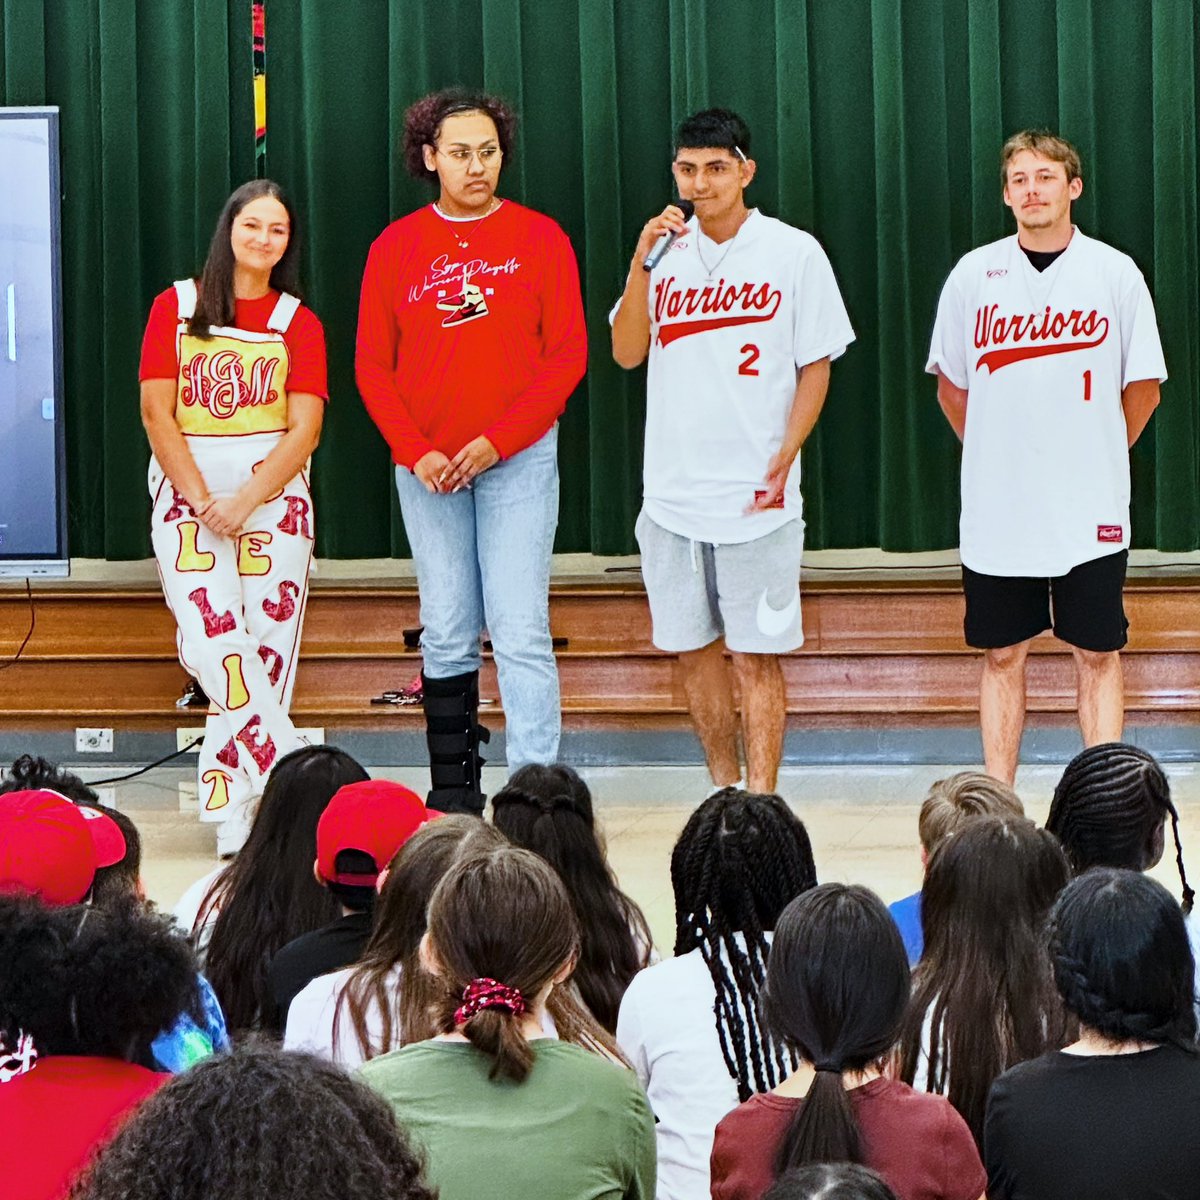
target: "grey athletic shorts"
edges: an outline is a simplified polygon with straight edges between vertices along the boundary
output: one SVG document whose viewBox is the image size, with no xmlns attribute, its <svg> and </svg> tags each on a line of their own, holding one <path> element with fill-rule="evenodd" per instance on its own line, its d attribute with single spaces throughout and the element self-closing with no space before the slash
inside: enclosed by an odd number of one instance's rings
<svg viewBox="0 0 1200 1200">
<path fill-rule="evenodd" d="M 694 541 L 663 529 L 642 511 L 634 528 L 641 552 L 641 567 L 651 610 L 654 646 L 674 654 L 699 649 L 723 636 L 730 651 L 781 655 L 803 645 L 799 585 L 804 525 L 794 519 L 768 535 L 740 544 L 716 544 Z"/>
</svg>

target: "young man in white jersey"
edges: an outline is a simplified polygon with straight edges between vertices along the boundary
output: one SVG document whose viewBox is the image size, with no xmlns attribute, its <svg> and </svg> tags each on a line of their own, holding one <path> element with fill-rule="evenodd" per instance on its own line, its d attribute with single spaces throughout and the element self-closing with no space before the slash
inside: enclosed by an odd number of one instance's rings
<svg viewBox="0 0 1200 1200">
<path fill-rule="evenodd" d="M 636 525 L 656 647 L 678 655 L 688 705 L 715 786 L 739 785 L 767 793 L 775 791 L 786 717 L 785 685 L 778 656 L 802 645 L 799 585 L 803 533 L 798 454 L 822 410 L 831 364 L 854 337 L 829 261 L 811 235 L 745 206 L 744 191 L 756 175 L 745 121 L 726 109 L 710 109 L 686 119 L 677 133 L 673 172 L 680 197 L 695 204 L 691 220 L 672 204 L 646 224 L 637 243 L 623 295 L 611 313 L 614 359 L 629 369 L 648 359 L 643 509 Z M 678 238 L 652 271 L 644 270 L 645 257 L 666 232 Z M 740 729 L 725 649 L 731 656 L 741 699 Z M 746 772 L 742 772 L 738 740 L 745 746 Z"/>
<path fill-rule="evenodd" d="M 1002 147 L 1003 198 L 1016 219 L 1018 233 L 963 256 L 942 291 L 927 369 L 938 377 L 938 401 L 963 445 L 960 545 L 966 606 L 965 641 L 985 652 L 979 707 L 987 772 L 1011 785 L 1017 766 L 1026 703 L 1025 670 L 1031 639 L 1047 629 L 1072 646 L 1076 668 L 1078 717 L 1086 745 L 1120 741 L 1123 727 L 1123 681 L 1118 651 L 1127 641 L 1122 592 L 1128 556 L 1130 476 L 1128 452 L 1157 406 L 1165 367 L 1151 298 L 1142 275 L 1129 256 L 1086 236 L 1071 223 L 1071 204 L 1082 192 L 1080 158 L 1070 143 L 1046 131 L 1021 131 Z"/>
</svg>

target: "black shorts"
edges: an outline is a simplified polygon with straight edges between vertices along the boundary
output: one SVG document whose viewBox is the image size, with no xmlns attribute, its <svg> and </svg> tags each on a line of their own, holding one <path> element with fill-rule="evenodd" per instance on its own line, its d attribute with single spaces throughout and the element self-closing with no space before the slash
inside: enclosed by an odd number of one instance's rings
<svg viewBox="0 0 1200 1200">
<path fill-rule="evenodd" d="M 1129 551 L 1124 550 L 1079 564 L 1065 575 L 1052 578 L 995 576 L 976 572 L 965 566 L 962 570 L 966 607 L 964 626 L 965 641 L 972 647 L 986 649 L 1017 645 L 1052 627 L 1056 637 L 1080 649 L 1101 652 L 1120 650 L 1127 642 L 1128 622 L 1124 611 L 1122 595 Z"/>
</svg>

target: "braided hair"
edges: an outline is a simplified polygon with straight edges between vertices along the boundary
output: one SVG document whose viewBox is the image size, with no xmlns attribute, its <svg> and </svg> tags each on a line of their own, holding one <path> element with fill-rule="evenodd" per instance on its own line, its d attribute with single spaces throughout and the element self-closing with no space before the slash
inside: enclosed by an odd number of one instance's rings
<svg viewBox="0 0 1200 1200">
<path fill-rule="evenodd" d="M 714 1014 L 722 1055 L 743 1102 L 754 1092 L 771 1090 L 799 1061 L 764 1027 L 757 998 L 765 976 L 770 934 L 783 908 L 795 897 L 817 885 L 810 840 L 803 823 L 777 795 L 755 794 L 728 787 L 708 798 L 690 817 L 674 848 L 670 864 L 676 911 L 675 956 L 699 949 L 715 988 Z"/>
<path fill-rule="evenodd" d="M 1055 983 L 1066 1007 L 1086 1027 L 1115 1042 L 1138 1041 L 1172 1045 L 1196 1054 L 1197 1019 L 1194 1004 L 1194 962 L 1183 913 L 1163 886 L 1140 872 L 1102 867 L 1088 871 L 1065 887 L 1051 912 L 1047 930 Z"/>
<path fill-rule="evenodd" d="M 1087 748 L 1069 763 L 1056 789 L 1045 827 L 1058 838 L 1076 875 L 1098 865 L 1144 871 L 1156 861 L 1151 848 L 1161 825 L 1170 817 L 1176 852 L 1176 861 L 1182 888 L 1182 909 L 1189 914 L 1195 894 L 1186 877 L 1179 828 L 1179 818 L 1165 773 L 1154 757 L 1142 749 L 1122 743 L 1107 743 Z"/>
</svg>

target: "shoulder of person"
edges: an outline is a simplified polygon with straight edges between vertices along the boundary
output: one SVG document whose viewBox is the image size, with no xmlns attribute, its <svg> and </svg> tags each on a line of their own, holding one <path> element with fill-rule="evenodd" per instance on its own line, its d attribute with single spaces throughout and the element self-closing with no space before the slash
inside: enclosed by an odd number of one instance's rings
<svg viewBox="0 0 1200 1200">
<path fill-rule="evenodd" d="M 177 319 L 178 313 L 178 296 L 174 283 L 169 286 L 154 297 L 151 308 L 152 314 L 161 314 L 169 316 L 173 320 Z"/>
<path fill-rule="evenodd" d="M 324 331 L 322 322 L 317 315 L 305 302 L 301 302 L 289 327 L 289 332 L 294 332 L 310 336 L 323 335 Z"/>
<path fill-rule="evenodd" d="M 419 232 L 432 218 L 437 219 L 430 204 L 426 204 L 393 221 L 384 228 L 371 244 L 370 253 L 372 257 L 381 254 L 394 253 L 400 246 L 420 236 Z"/>
<path fill-rule="evenodd" d="M 1016 234 L 1010 234 L 1005 237 L 976 247 L 962 255 L 955 264 L 948 279 L 961 283 L 972 282 L 988 278 L 988 272 L 998 272 L 1000 277 L 1008 273 L 1010 266 L 1009 259 L 1014 251 L 1019 252 Z"/>
<path fill-rule="evenodd" d="M 507 219 L 509 223 L 526 231 L 528 235 L 540 237 L 548 240 L 569 242 L 568 236 L 560 224 L 553 218 L 548 215 L 509 199 L 504 199 L 501 211 L 507 213 Z"/>
</svg>

